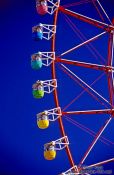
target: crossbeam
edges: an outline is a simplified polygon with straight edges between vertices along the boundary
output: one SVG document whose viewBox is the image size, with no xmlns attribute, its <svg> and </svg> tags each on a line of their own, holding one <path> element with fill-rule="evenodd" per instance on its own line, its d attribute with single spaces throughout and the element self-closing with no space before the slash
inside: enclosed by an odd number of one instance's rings
<svg viewBox="0 0 114 175">
<path fill-rule="evenodd" d="M 107 24 L 99 21 L 91 18 L 78 13 L 72 11 L 64 8 L 65 7 L 60 6 L 59 9 L 59 10 L 65 14 L 69 15 L 78 19 L 82 21 L 93 25 L 97 27 L 106 30 L 104 31 L 111 32 L 109 31 L 114 30 L 114 26 L 112 25 Z"/>
<path fill-rule="evenodd" d="M 77 61 L 73 60 L 63 59 L 59 57 L 57 57 L 55 61 L 58 62 L 59 62 L 72 65 L 83 67 L 87 68 L 91 68 L 92 69 L 106 71 L 107 72 L 113 70 L 114 72 L 114 67 L 110 66 L 108 66 L 96 64 L 89 63 Z"/>
<path fill-rule="evenodd" d="M 63 110 L 62 115 L 74 115 L 87 114 L 110 114 L 114 115 L 114 109 L 102 109 L 100 110 L 92 110 L 78 111 L 66 111 L 64 112 Z"/>
</svg>

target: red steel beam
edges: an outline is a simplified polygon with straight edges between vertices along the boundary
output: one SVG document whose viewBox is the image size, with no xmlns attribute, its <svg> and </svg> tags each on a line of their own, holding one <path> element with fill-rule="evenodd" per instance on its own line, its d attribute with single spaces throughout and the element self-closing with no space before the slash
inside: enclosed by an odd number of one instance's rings
<svg viewBox="0 0 114 175">
<path fill-rule="evenodd" d="M 86 22 L 99 28 L 103 29 L 108 32 L 111 32 L 109 31 L 114 30 L 114 26 L 110 25 L 107 24 L 99 21 L 85 16 L 80 14 L 67 9 L 65 9 L 62 5 L 61 7 L 60 5 L 59 10 L 65 14 L 69 15 L 78 19 L 84 22 Z"/>
<path fill-rule="evenodd" d="M 114 67 L 102 65 L 95 64 L 82 62 L 70 60 L 59 58 L 61 57 L 57 57 L 56 60 L 56 62 L 59 62 L 72 65 L 79 66 L 87 68 L 91 68 L 92 69 L 106 71 L 107 72 L 109 70 L 114 70 Z"/>
<path fill-rule="evenodd" d="M 66 111 L 64 112 L 63 110 L 62 115 L 74 115 L 87 114 L 114 114 L 114 108 L 113 110 L 111 109 L 105 109 L 101 110 L 93 110 L 79 111 Z"/>
</svg>

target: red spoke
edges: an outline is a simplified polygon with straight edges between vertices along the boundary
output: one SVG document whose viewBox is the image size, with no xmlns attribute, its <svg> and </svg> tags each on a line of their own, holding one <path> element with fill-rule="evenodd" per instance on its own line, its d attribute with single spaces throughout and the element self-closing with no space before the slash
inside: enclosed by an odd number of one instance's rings
<svg viewBox="0 0 114 175">
<path fill-rule="evenodd" d="M 95 64 L 83 62 L 75 61 L 73 60 L 63 59 L 59 57 L 57 57 L 56 60 L 56 62 L 59 62 L 72 65 L 79 66 L 87 68 L 91 68 L 92 69 L 106 71 L 106 73 L 109 69 L 110 71 L 113 70 L 114 72 L 114 67 L 113 67 L 102 65 Z"/>
<path fill-rule="evenodd" d="M 63 8 L 65 7 L 60 6 L 59 9 L 60 11 L 66 14 L 74 17 L 84 22 L 88 23 L 97 27 L 103 29 L 108 32 L 111 32 L 109 31 L 114 30 L 114 26 L 110 25 L 107 24 L 99 21 L 85 16 L 78 13 L 76 13 L 70 10 Z"/>
<path fill-rule="evenodd" d="M 67 111 L 69 112 L 65 111 L 65 113 L 63 110 L 62 115 L 74 115 L 87 114 L 85 115 L 90 114 L 113 114 L 114 113 L 114 109 L 102 109 L 100 110 L 92 110 L 78 111 Z"/>
</svg>

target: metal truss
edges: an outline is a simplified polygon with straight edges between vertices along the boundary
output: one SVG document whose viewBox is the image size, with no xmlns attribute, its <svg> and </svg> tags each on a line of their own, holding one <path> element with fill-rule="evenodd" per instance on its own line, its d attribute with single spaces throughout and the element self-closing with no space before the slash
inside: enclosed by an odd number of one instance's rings
<svg viewBox="0 0 114 175">
<path fill-rule="evenodd" d="M 51 142 L 44 145 L 44 148 L 51 147 L 49 146 L 54 146 L 54 149 L 58 151 L 62 150 L 69 145 L 69 141 L 67 136 L 63 137 Z"/>
</svg>

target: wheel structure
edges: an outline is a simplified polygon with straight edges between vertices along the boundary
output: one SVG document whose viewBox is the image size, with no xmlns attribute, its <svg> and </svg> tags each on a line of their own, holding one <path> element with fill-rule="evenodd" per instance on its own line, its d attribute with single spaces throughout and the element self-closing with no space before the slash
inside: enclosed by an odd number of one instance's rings
<svg viewBox="0 0 114 175">
<path fill-rule="evenodd" d="M 102 5 L 99 0 L 85 1 L 81 0 L 77 2 L 67 4 L 62 6 L 62 1 L 56 0 L 37 0 L 36 3 L 37 12 L 40 13 L 37 15 L 51 15 L 54 19 L 52 24 L 43 24 L 43 21 L 36 26 L 34 26 L 32 30 L 33 34 L 33 39 L 38 40 L 46 39 L 47 40 L 51 40 L 51 51 L 43 52 L 38 51 L 38 53 L 33 54 L 31 58 L 31 65 L 33 69 L 40 69 L 44 66 L 50 66 L 52 75 L 49 79 L 44 81 L 40 80 L 36 81 L 33 87 L 33 96 L 36 98 L 42 98 L 47 93 L 53 93 L 55 102 L 55 108 L 43 111 L 37 114 L 37 124 L 40 129 L 45 129 L 49 127 L 49 122 L 59 122 L 61 133 L 61 138 L 54 141 L 48 143 L 44 145 L 44 156 L 47 160 L 51 160 L 55 159 L 56 155 L 56 151 L 61 151 L 59 150 L 65 149 L 70 163 L 70 168 L 62 173 L 63 175 L 88 174 L 92 173 L 86 173 L 86 170 L 94 167 L 109 163 L 114 161 L 114 157 L 107 160 L 86 166 L 84 167 L 85 161 L 93 149 L 99 139 L 102 139 L 101 136 L 105 130 L 112 121 L 114 116 L 114 67 L 113 55 L 114 49 L 114 19 L 110 20 L 110 19 Z M 76 124 L 73 119 L 68 117 L 69 116 L 76 116 L 89 115 L 104 115 L 108 116 L 106 120 L 103 125 L 97 133 L 94 133 L 94 138 L 89 147 L 82 158 L 80 162 L 76 163 L 73 158 L 74 156 L 71 152 L 69 144 L 69 137 L 66 133 L 63 122 L 63 118 L 65 118 L 70 122 L 75 125 Z M 91 96 L 103 106 L 106 108 L 96 109 L 96 107 L 91 110 L 74 110 L 66 111 L 67 107 L 73 104 L 76 98 L 71 101 L 64 109 L 60 106 L 58 92 L 58 85 L 59 87 L 58 78 L 56 72 L 56 65 L 69 77 L 75 81 L 80 87 L 84 89 L 81 93 L 87 92 Z M 76 27 L 71 19 L 81 21 L 99 29 L 103 31 L 88 39 L 78 31 L 79 36 L 82 42 L 73 46 L 69 49 L 58 55 L 56 53 L 56 38 L 57 28 L 59 25 L 58 21 L 58 17 L 59 13 L 63 15 L 67 23 L 72 29 L 76 31 Z M 108 39 L 106 42 L 108 50 L 107 51 L 107 59 L 104 64 L 95 63 L 91 63 L 84 61 L 76 61 L 79 59 L 65 59 L 66 55 L 79 49 L 84 46 L 87 46 L 91 52 L 92 50 L 97 51 L 93 53 L 95 57 L 97 52 L 99 59 L 103 59 L 98 50 L 88 44 L 92 42 L 97 40 L 104 35 L 107 35 Z M 97 79 L 91 85 L 82 79 L 69 68 L 72 66 L 78 68 L 86 68 L 90 70 L 101 71 L 107 78 L 107 83 L 106 83 L 108 91 L 109 99 L 107 99 L 96 90 L 92 85 L 96 83 L 101 77 L 97 77 Z M 71 7 L 82 4 L 84 7 L 84 3 L 90 3 L 94 5 L 96 9 L 101 20 L 98 20 L 81 14 L 68 8 Z M 75 45 L 75 39 L 74 42 Z"/>
</svg>

